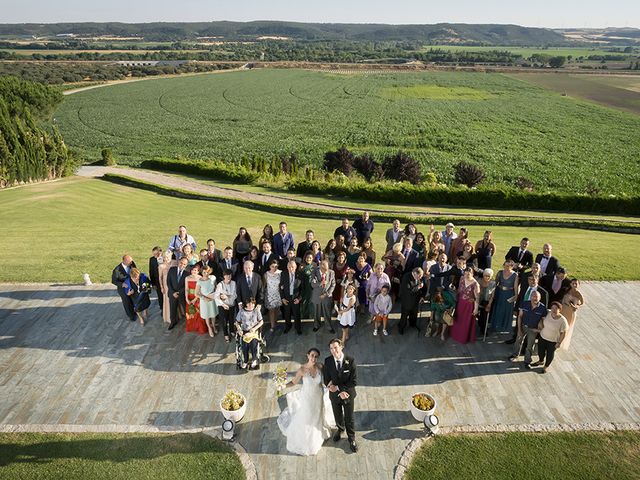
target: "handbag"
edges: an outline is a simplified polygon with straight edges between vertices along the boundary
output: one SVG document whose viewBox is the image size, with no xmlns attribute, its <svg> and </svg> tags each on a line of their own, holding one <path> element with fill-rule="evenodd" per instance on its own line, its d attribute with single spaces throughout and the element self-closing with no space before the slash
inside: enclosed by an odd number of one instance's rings
<svg viewBox="0 0 640 480">
<path fill-rule="evenodd" d="M 449 310 L 445 310 L 443 313 L 443 319 L 445 323 L 449 326 L 452 326 L 454 322 L 454 318 L 453 313 Z"/>
</svg>

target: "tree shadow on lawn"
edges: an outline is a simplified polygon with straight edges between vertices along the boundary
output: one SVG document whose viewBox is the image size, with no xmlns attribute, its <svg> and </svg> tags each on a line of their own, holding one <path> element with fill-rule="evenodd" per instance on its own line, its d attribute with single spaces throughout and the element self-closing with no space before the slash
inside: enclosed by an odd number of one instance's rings
<svg viewBox="0 0 640 480">
<path fill-rule="evenodd" d="M 29 444 L 17 443 L 0 443 L 0 467 L 14 463 L 45 464 L 64 459 L 79 459 L 104 462 L 124 462 L 132 460 L 149 460 L 167 455 L 181 454 L 207 453 L 212 451 L 215 440 L 203 434 L 166 434 L 155 436 L 135 434 L 105 434 L 116 438 L 74 438 L 68 439 L 70 434 L 50 434 L 46 435 L 60 436 L 60 440 L 47 440 Z M 85 434 L 91 436 L 98 434 Z"/>
</svg>

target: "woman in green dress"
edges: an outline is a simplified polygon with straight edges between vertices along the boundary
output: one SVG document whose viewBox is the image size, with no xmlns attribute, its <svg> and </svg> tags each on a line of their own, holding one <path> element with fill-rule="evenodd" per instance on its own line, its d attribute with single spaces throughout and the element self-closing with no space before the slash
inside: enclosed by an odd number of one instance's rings
<svg viewBox="0 0 640 480">
<path fill-rule="evenodd" d="M 313 314 L 313 307 L 311 301 L 312 292 L 311 279 L 318 265 L 313 261 L 314 255 L 309 251 L 303 256 L 303 261 L 300 267 L 300 270 L 302 274 L 302 286 L 301 293 L 302 297 L 301 308 L 301 318 L 312 318 Z"/>
<path fill-rule="evenodd" d="M 453 312 L 456 302 L 455 294 L 450 290 L 437 287 L 436 291 L 432 297 L 430 303 L 431 317 L 430 328 L 427 327 L 426 336 L 437 336 L 440 331 L 441 340 L 445 341 L 445 334 L 448 326 L 449 326 L 445 319 L 445 311 L 453 319 Z"/>
</svg>

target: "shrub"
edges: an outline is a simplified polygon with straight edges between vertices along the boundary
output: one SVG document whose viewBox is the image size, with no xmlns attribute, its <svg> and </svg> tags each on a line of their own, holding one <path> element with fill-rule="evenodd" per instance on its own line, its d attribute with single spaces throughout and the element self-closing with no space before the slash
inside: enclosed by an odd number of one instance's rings
<svg viewBox="0 0 640 480">
<path fill-rule="evenodd" d="M 437 184 L 437 177 L 434 172 L 429 171 L 425 174 L 422 180 L 425 184 L 429 185 L 434 186 Z"/>
<path fill-rule="evenodd" d="M 396 155 L 385 157 L 382 163 L 382 168 L 384 172 L 384 178 L 402 181 L 412 182 L 414 183 L 419 181 L 421 177 L 421 171 L 420 164 L 414 159 L 403 152 L 398 152 Z"/>
<path fill-rule="evenodd" d="M 327 152 L 324 156 L 324 160 L 323 169 L 329 172 L 339 171 L 348 176 L 354 170 L 354 154 L 345 147 L 344 146 L 333 152 Z"/>
<path fill-rule="evenodd" d="M 465 185 L 470 188 L 477 186 L 485 179 L 485 174 L 479 167 L 465 162 L 460 162 L 454 166 L 454 178 L 457 183 Z"/>
<path fill-rule="evenodd" d="M 533 191 L 534 187 L 535 186 L 533 181 L 525 177 L 519 177 L 515 180 L 515 184 L 519 189 L 529 191 L 529 192 Z"/>
<path fill-rule="evenodd" d="M 104 166 L 115 166 L 116 164 L 115 160 L 113 157 L 112 150 L 109 148 L 103 148 L 101 151 L 102 162 Z"/>
<path fill-rule="evenodd" d="M 371 181 L 376 181 L 381 180 L 384 176 L 384 172 L 382 166 L 368 155 L 366 154 L 355 157 L 353 161 L 353 166 L 355 170 L 363 176 L 366 180 Z"/>
</svg>

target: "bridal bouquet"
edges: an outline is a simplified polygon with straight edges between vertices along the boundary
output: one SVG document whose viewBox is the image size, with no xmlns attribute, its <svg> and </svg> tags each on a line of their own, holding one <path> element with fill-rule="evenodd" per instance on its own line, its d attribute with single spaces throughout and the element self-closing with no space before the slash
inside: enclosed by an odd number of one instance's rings
<svg viewBox="0 0 640 480">
<path fill-rule="evenodd" d="M 276 390 L 276 396 L 279 397 L 282 395 L 287 383 L 287 368 L 281 362 L 277 367 L 273 375 L 273 380 L 275 384 Z"/>
</svg>

